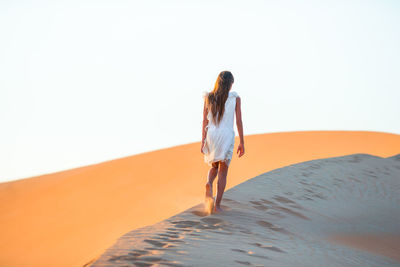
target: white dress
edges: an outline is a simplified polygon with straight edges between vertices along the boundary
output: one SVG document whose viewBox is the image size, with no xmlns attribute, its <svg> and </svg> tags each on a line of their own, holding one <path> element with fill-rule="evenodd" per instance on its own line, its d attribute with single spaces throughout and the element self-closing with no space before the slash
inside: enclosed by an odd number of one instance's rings
<svg viewBox="0 0 400 267">
<path fill-rule="evenodd" d="M 208 165 L 212 166 L 212 163 L 218 161 L 225 161 L 228 166 L 231 161 L 233 153 L 234 147 L 235 134 L 234 129 L 234 120 L 236 101 L 237 93 L 231 90 L 227 99 L 225 103 L 225 107 L 223 116 L 218 126 L 213 123 L 212 118 L 211 112 L 209 109 L 207 116 L 208 121 L 208 125 L 206 126 L 207 132 L 202 150 L 204 154 L 204 160 Z M 203 92 L 203 98 L 207 96 L 208 92 Z"/>
</svg>

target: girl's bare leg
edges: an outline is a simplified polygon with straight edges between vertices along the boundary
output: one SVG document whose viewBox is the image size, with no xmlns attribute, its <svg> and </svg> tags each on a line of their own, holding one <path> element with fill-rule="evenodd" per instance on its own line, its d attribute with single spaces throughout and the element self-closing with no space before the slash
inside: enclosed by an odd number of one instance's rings
<svg viewBox="0 0 400 267">
<path fill-rule="evenodd" d="M 206 184 L 206 198 L 208 197 L 212 198 L 213 197 L 212 188 L 213 183 L 218 173 L 218 162 L 214 162 L 213 164 L 212 162 L 212 168 L 210 168 L 208 175 L 208 180 Z"/>
<path fill-rule="evenodd" d="M 226 180 L 228 169 L 229 166 L 223 161 L 220 161 L 218 173 L 218 183 L 216 201 L 215 206 L 215 210 L 218 211 L 222 211 L 220 205 L 225 188 L 226 184 Z"/>
</svg>

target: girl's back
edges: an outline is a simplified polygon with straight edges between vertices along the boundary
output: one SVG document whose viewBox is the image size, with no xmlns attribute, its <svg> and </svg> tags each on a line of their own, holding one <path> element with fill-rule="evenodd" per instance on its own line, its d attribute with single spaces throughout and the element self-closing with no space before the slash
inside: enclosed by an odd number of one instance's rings
<svg viewBox="0 0 400 267">
<path fill-rule="evenodd" d="M 227 99 L 225 103 L 224 112 L 223 116 L 219 124 L 217 126 L 214 122 L 212 118 L 212 114 L 210 110 L 208 112 L 207 118 L 209 122 L 207 126 L 209 131 L 212 127 L 214 129 L 212 130 L 218 129 L 222 129 L 222 127 L 225 131 L 226 129 L 234 131 L 234 118 L 236 103 L 236 97 L 238 97 L 237 93 L 233 91 L 230 91 Z M 207 96 L 208 93 L 205 93 L 204 96 Z"/>
</svg>

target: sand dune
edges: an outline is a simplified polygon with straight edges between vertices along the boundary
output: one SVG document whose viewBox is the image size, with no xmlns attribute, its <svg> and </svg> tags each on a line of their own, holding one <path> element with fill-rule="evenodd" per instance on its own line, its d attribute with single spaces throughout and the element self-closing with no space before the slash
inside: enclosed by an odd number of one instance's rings
<svg viewBox="0 0 400 267">
<path fill-rule="evenodd" d="M 398 266 L 400 262 L 400 156 L 386 159 L 366 154 L 354 154 L 354 155 L 309 161 L 274 170 L 251 179 L 227 191 L 223 202 L 224 212 L 206 216 L 202 203 L 159 223 L 126 233 L 94 263 L 91 267 L 110 266 L 185 266 L 359 266 Z M 350 247 L 337 245 L 343 243 Z"/>
<path fill-rule="evenodd" d="M 0 266 L 81 266 L 96 259 L 122 235 L 134 229 L 159 222 L 183 211 L 203 201 L 203 187 L 208 168 L 200 151 L 200 142 L 193 143 L 132 156 L 56 173 L 0 184 Z M 228 174 L 228 189 L 252 177 L 271 170 L 303 161 L 359 153 L 366 153 L 383 157 L 395 155 L 400 152 L 400 135 L 372 132 L 331 131 L 316 131 L 314 132 L 294 132 L 250 135 L 245 137 L 246 147 L 246 155 L 239 160 L 235 154 Z"/>
</svg>

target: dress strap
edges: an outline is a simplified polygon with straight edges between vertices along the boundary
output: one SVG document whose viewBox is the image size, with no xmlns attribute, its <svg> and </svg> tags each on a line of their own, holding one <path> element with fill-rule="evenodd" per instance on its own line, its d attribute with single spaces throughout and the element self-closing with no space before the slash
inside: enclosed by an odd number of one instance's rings
<svg viewBox="0 0 400 267">
<path fill-rule="evenodd" d="M 229 92 L 231 93 L 231 96 L 235 97 L 239 97 L 238 96 L 237 92 L 233 91 Z"/>
</svg>

